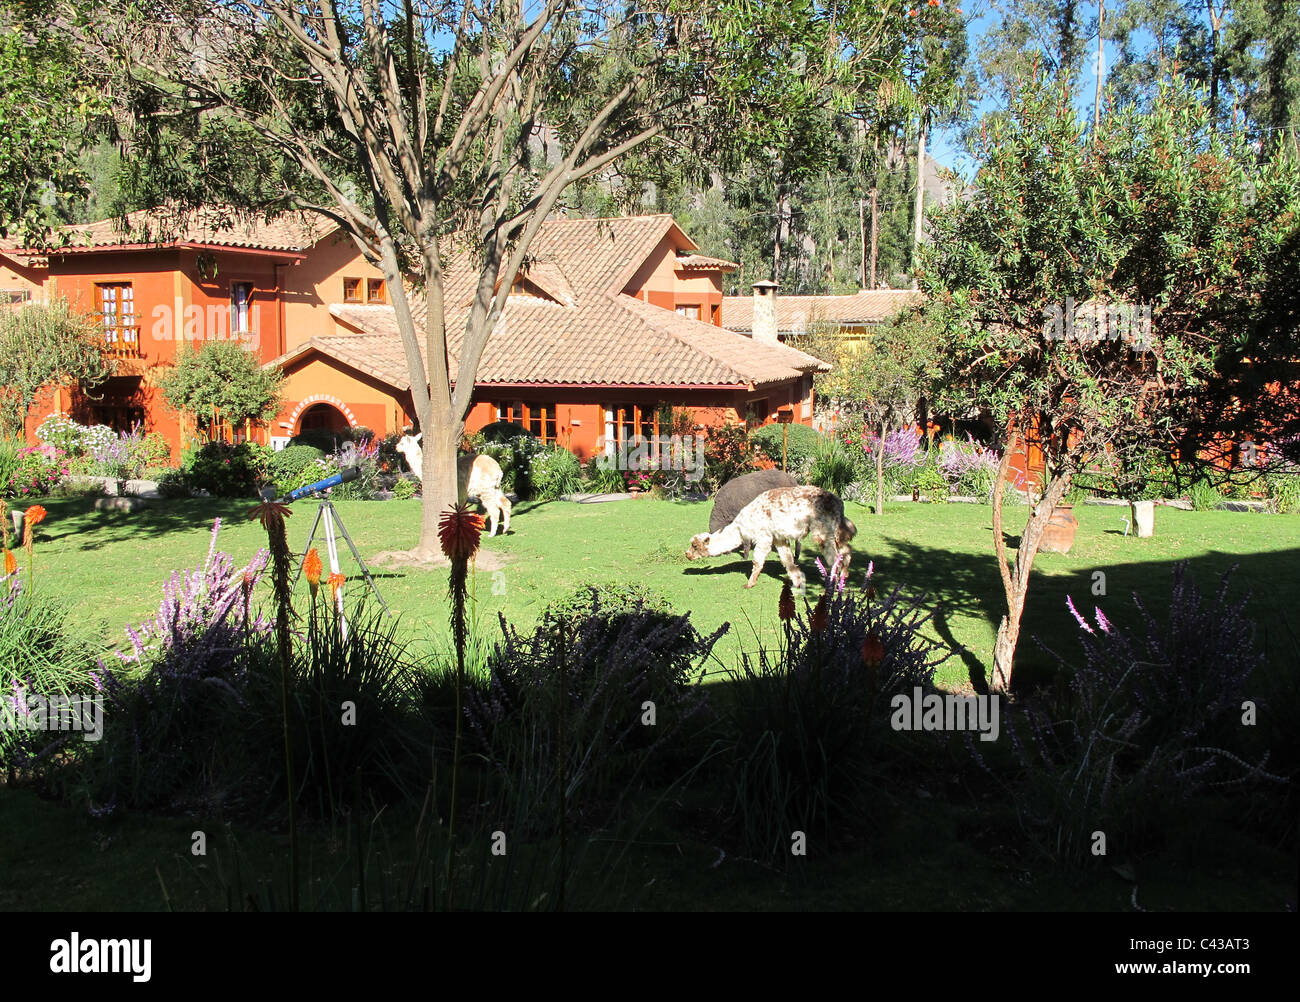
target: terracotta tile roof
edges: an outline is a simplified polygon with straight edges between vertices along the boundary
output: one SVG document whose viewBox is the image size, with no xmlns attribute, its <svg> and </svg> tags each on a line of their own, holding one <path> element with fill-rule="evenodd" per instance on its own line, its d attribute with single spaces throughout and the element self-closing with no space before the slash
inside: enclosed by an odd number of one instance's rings
<svg viewBox="0 0 1300 1002">
<path fill-rule="evenodd" d="M 811 371 L 828 371 L 825 363 L 784 345 L 756 346 L 750 338 L 645 303 L 624 293 L 625 287 L 667 237 L 677 249 L 694 247 L 669 214 L 594 220 L 552 220 L 544 224 L 533 241 L 524 277 L 546 296 L 510 294 L 500 322 L 488 341 L 476 376 L 479 384 L 650 386 L 751 386 L 797 379 Z M 315 349 L 401 389 L 409 388 L 406 362 L 394 311 L 390 306 L 337 305 L 330 308 L 341 330 L 357 332 L 317 338 L 269 364 L 282 364 Z M 478 274 L 467 248 L 449 248 L 445 292 L 451 370 L 454 376 Z M 417 329 L 424 325 L 424 305 L 419 296 L 411 299 Z"/>
<path fill-rule="evenodd" d="M 907 306 L 920 301 L 921 293 L 911 290 L 863 290 L 851 295 L 817 296 L 782 295 L 778 292 L 776 299 L 777 323 L 779 332 L 804 332 L 816 319 L 842 324 L 866 324 L 887 322 Z M 753 295 L 740 296 L 724 296 L 722 302 L 722 323 L 729 329 L 748 332 L 753 328 Z"/>
<path fill-rule="evenodd" d="M 68 239 L 69 245 L 52 249 L 48 253 L 82 253 L 105 248 L 131 246 L 164 246 L 180 242 L 282 252 L 302 252 L 337 229 L 336 225 L 316 215 L 303 213 L 289 213 L 272 218 L 216 208 L 181 211 L 165 207 L 130 212 L 126 217 L 60 227 L 59 235 Z M 44 254 L 48 251 L 29 251 Z"/>
<path fill-rule="evenodd" d="M 739 265 L 733 262 L 718 258 L 693 253 L 677 256 L 676 270 L 710 270 L 733 271 L 738 269 Z"/>
</svg>

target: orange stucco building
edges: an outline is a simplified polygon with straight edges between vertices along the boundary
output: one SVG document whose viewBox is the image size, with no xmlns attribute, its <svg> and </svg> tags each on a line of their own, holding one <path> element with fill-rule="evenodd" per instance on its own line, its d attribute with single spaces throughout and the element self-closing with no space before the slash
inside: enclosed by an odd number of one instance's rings
<svg viewBox="0 0 1300 1002">
<path fill-rule="evenodd" d="M 62 231 L 63 247 L 40 251 L 0 245 L 0 304 L 64 297 L 102 323 L 106 350 L 117 359 L 117 373 L 91 400 L 71 388 L 49 388 L 28 414 L 28 435 L 50 413 L 64 410 L 79 420 L 127 430 L 134 422 L 163 435 L 176 456 L 193 436 L 193 417 L 170 412 L 156 386 L 157 374 L 173 363 L 179 343 L 238 338 L 266 364 L 285 371 L 284 406 L 268 428 L 232 430 L 278 447 L 306 429 L 364 427 L 382 435 L 415 426 L 406 361 L 382 276 L 332 224 L 296 214 L 269 220 L 213 210 L 182 215 L 153 210 Z M 501 420 L 514 421 L 586 458 L 633 436 L 658 434 L 657 413 L 665 405 L 689 409 L 698 428 L 736 421 L 770 421 L 782 412 L 805 424 L 813 420 L 812 378 L 826 364 L 780 343 L 774 330 L 742 334 L 722 328 L 722 275 L 735 265 L 702 255 L 669 215 L 596 220 L 552 220 L 542 226 L 481 361 L 467 431 Z M 446 262 L 452 372 L 476 274 L 466 256 Z"/>
</svg>

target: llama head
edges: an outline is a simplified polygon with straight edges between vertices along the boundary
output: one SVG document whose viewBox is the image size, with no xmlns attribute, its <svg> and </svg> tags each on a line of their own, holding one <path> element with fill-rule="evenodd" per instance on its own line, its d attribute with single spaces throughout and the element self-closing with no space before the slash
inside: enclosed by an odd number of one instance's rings
<svg viewBox="0 0 1300 1002">
<path fill-rule="evenodd" d="M 421 433 L 414 436 L 404 435 L 397 443 L 395 447 L 396 451 L 403 456 L 412 472 L 419 476 L 422 469 L 422 449 L 420 445 Z"/>
<path fill-rule="evenodd" d="M 709 556 L 709 543 L 711 536 L 710 532 L 696 534 L 691 540 L 685 555 L 688 560 L 695 560 Z"/>
</svg>

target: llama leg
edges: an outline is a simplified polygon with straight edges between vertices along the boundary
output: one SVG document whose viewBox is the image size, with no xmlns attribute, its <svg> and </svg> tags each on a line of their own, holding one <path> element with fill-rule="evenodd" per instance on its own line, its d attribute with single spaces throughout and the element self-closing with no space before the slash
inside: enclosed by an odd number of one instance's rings
<svg viewBox="0 0 1300 1002">
<path fill-rule="evenodd" d="M 754 587 L 762 571 L 764 563 L 771 550 L 771 537 L 763 537 L 754 541 L 754 554 L 751 575 L 745 587 L 750 588 Z"/>
<path fill-rule="evenodd" d="M 498 492 L 498 502 L 504 515 L 504 526 L 502 530 L 502 534 L 508 533 L 510 529 L 511 503 L 503 492 Z"/>
<path fill-rule="evenodd" d="M 805 586 L 804 576 L 800 570 L 793 555 L 789 540 L 777 544 L 776 550 L 789 576 L 792 588 L 797 591 L 802 591 Z"/>
</svg>

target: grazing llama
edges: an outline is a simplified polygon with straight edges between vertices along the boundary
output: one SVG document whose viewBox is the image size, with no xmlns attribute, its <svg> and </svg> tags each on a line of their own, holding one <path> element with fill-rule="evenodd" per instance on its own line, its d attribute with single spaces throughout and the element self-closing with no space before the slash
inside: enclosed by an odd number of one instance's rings
<svg viewBox="0 0 1300 1002">
<path fill-rule="evenodd" d="M 794 558 L 791 546 L 806 535 L 811 535 L 813 543 L 821 549 L 827 566 L 832 567 L 839 560 L 839 573 L 847 577 L 851 553 L 849 544 L 856 534 L 856 526 L 844 516 L 842 501 L 835 495 L 814 486 L 796 486 L 766 491 L 740 511 L 735 520 L 720 532 L 696 534 L 685 554 L 691 560 L 732 552 L 746 545 L 753 547 L 752 572 L 745 588 L 755 586 L 769 552 L 775 547 L 795 589 L 803 591 L 806 581 Z"/>
<path fill-rule="evenodd" d="M 709 522 L 709 533 L 719 532 L 734 521 L 742 509 L 764 492 L 777 488 L 798 486 L 798 481 L 792 476 L 778 469 L 769 469 L 746 474 L 732 479 L 720 488 L 715 496 Z M 742 546 L 742 553 L 747 559 L 750 555 L 750 549 L 747 543 Z M 794 553 L 795 560 L 799 560 L 799 545 L 796 541 Z"/>
<path fill-rule="evenodd" d="M 489 537 L 496 534 L 499 522 L 503 519 L 502 535 L 509 531 L 512 506 L 510 500 L 500 489 L 503 473 L 498 463 L 488 455 L 467 454 L 458 458 L 457 463 L 458 486 L 466 497 L 478 500 L 487 511 L 490 522 Z M 404 435 L 396 445 L 396 449 L 404 458 L 417 479 L 422 479 L 422 448 L 420 444 L 421 434 Z"/>
</svg>

